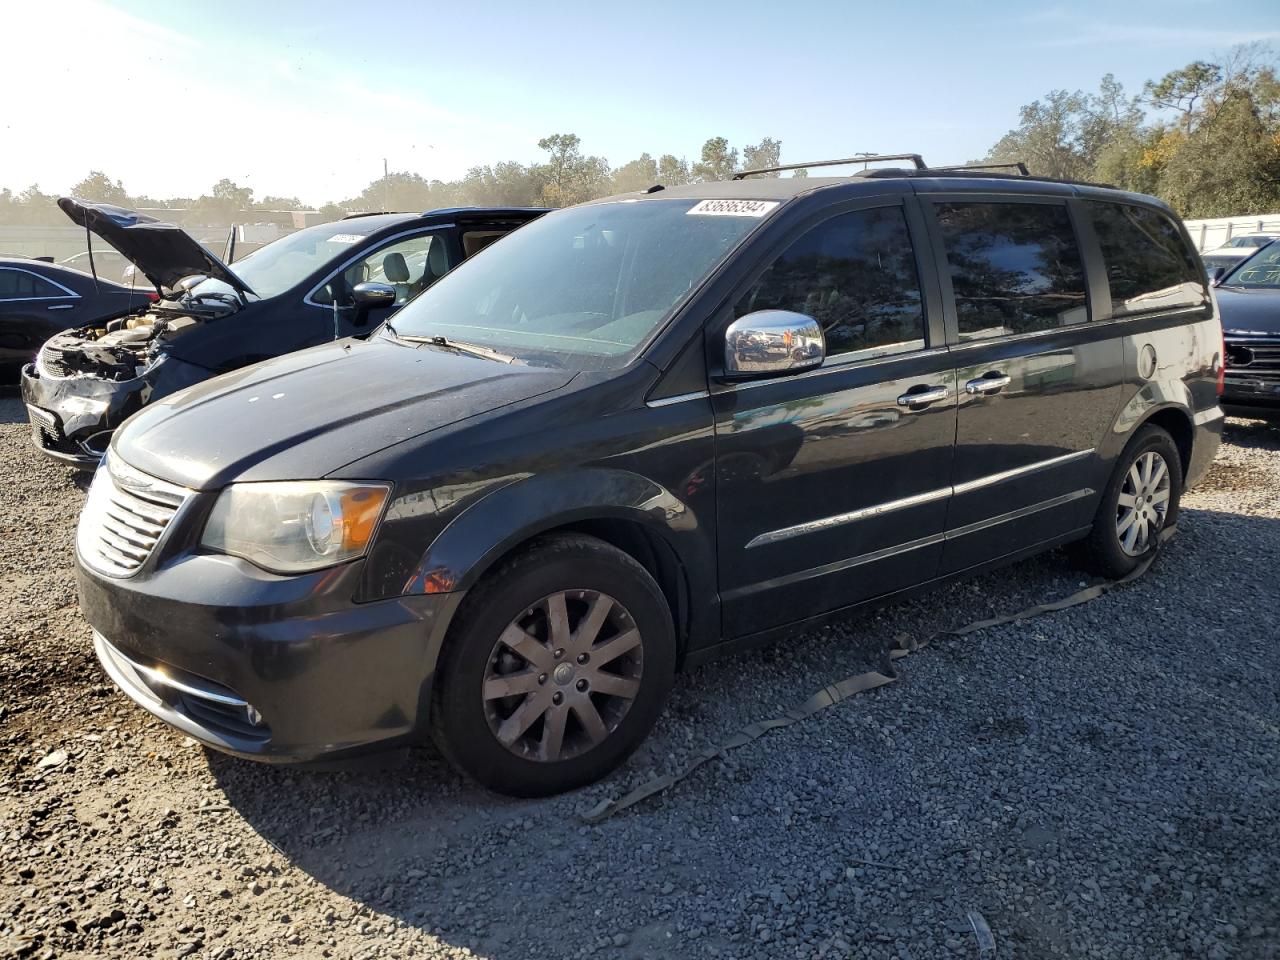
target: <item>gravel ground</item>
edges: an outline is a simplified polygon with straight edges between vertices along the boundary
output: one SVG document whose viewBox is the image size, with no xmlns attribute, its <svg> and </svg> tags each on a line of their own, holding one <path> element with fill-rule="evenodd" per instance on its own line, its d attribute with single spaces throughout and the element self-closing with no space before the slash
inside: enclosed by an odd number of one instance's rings
<svg viewBox="0 0 1280 960">
<path fill-rule="evenodd" d="M 606 796 L 620 794 L 750 721 L 772 716 L 829 682 L 868 668 L 899 632 L 915 637 L 1073 592 L 1082 581 L 1059 552 L 879 613 L 703 668 L 680 679 L 660 727 L 633 761 L 608 781 L 570 796 L 534 802 L 498 798 L 459 780 L 428 747 L 395 769 L 330 774 L 268 768 L 208 753 L 132 706 L 100 674 L 76 608 L 70 561 L 81 484 L 32 453 L 18 401 L 0 400 L 0 956 L 395 957 L 941 957 L 1280 958 L 1280 680 L 1280 582 L 1280 431 L 1236 420 L 1209 479 L 1185 499 L 1182 529 L 1145 579 L 1078 608 L 934 645 L 902 661 L 903 681 L 852 699 L 705 766 L 670 792 L 590 828 L 578 816 Z M 997 950 L 984 952 L 965 917 L 975 910 L 988 922 Z"/>
</svg>

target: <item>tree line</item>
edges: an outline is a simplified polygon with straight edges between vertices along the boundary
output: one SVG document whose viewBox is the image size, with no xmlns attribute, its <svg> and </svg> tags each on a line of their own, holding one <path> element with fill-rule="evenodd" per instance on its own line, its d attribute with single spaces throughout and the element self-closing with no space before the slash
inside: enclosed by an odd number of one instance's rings
<svg viewBox="0 0 1280 960">
<path fill-rule="evenodd" d="M 1145 84 L 1141 92 L 1130 96 L 1111 74 L 1103 77 L 1096 92 L 1056 90 L 1020 109 L 1020 123 L 993 146 L 985 159 L 990 162 L 1024 161 L 1033 174 L 1100 182 L 1163 198 L 1184 218 L 1219 217 L 1280 210 L 1280 86 L 1273 52 L 1268 47 L 1253 45 L 1235 48 L 1219 62 L 1196 61 Z"/>
<path fill-rule="evenodd" d="M 392 172 L 371 182 L 360 194 L 338 202 L 331 201 L 318 208 L 324 219 L 336 219 L 350 212 L 423 210 L 456 206 L 565 206 L 611 194 L 639 190 L 655 184 L 673 185 L 728 178 L 740 170 L 774 166 L 780 162 L 781 141 L 767 136 L 738 150 L 724 136 L 707 139 L 696 162 L 667 153 L 654 158 L 649 152 L 615 169 L 603 157 L 584 154 L 578 135 L 557 133 L 539 140 L 538 147 L 547 154 L 546 160 L 527 165 L 513 160 L 471 168 L 462 179 L 451 181 L 432 180 L 413 172 Z M 162 208 L 176 211 L 170 218 L 186 224 L 223 224 L 250 219 L 257 212 L 306 209 L 297 197 L 266 196 L 255 200 L 253 190 L 222 178 L 208 193 L 195 198 L 175 197 L 159 200 L 143 195 L 131 195 L 121 182 L 95 170 L 70 188 L 70 196 L 132 208 Z M 0 188 L 0 223 L 61 225 L 67 221 L 54 204 L 57 196 L 43 193 L 37 184 L 19 193 Z"/>
<path fill-rule="evenodd" d="M 1235 48 L 1219 62 L 1197 61 L 1146 84 L 1133 96 L 1109 73 L 1094 92 L 1054 90 L 1020 109 L 1019 123 L 989 150 L 984 162 L 1024 161 L 1032 174 L 1101 182 L 1164 198 L 1184 217 L 1212 217 L 1280 210 L 1280 84 L 1272 48 L 1255 45 Z M 782 142 L 770 136 L 738 149 L 722 136 L 706 140 L 697 160 L 648 153 L 615 168 L 602 156 L 584 154 L 578 135 L 558 132 L 537 142 L 546 159 L 527 164 L 515 160 L 473 167 L 461 179 L 444 181 L 408 171 L 392 172 L 369 183 L 359 194 L 318 208 L 326 219 L 375 210 L 416 210 L 465 205 L 562 206 L 658 184 L 673 185 L 728 178 L 740 171 L 780 164 Z M 251 219 L 255 212 L 304 209 L 298 197 L 254 196 L 254 191 L 223 178 L 202 196 L 159 199 L 129 193 L 121 181 L 95 170 L 69 190 L 72 196 L 124 206 L 174 209 L 172 219 L 187 224 L 223 224 Z M 19 193 L 0 188 L 0 223 L 64 224 L 51 196 L 35 185 Z"/>
</svg>

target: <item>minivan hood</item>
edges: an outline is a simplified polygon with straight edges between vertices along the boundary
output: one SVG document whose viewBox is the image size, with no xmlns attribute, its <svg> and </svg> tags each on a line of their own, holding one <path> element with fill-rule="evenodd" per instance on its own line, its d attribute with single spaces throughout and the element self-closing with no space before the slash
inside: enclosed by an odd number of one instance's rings
<svg viewBox="0 0 1280 960">
<path fill-rule="evenodd" d="M 59 208 L 75 223 L 95 233 L 128 259 L 159 289 L 170 289 L 184 277 L 198 274 L 215 278 L 246 294 L 253 292 L 234 272 L 178 226 L 117 206 L 63 197 L 57 201 Z"/>
<path fill-rule="evenodd" d="M 360 458 L 417 435 L 562 387 L 572 379 L 574 372 L 502 363 L 426 344 L 408 344 L 377 335 L 369 341 L 343 340 L 292 353 L 217 377 L 147 405 L 117 430 L 111 442 L 112 455 L 148 474 L 195 489 L 217 489 L 229 482 L 320 478 Z"/>
<path fill-rule="evenodd" d="M 1228 336 L 1280 336 L 1280 289 L 1275 290 L 1239 288 L 1221 286 L 1214 290 L 1220 313 L 1224 334 Z"/>
</svg>

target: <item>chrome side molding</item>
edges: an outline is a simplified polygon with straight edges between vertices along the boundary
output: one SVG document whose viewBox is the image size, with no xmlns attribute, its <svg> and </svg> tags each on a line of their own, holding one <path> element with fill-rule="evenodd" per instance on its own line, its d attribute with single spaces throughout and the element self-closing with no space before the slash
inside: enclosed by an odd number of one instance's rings
<svg viewBox="0 0 1280 960">
<path fill-rule="evenodd" d="M 1031 473 L 1091 456 L 1095 453 L 1094 447 L 1087 450 L 1078 451 L 982 477 L 960 484 L 937 489 L 851 511 L 765 532 L 753 538 L 745 545 L 748 549 L 852 523 L 907 508 L 922 505 L 996 484 Z M 1048 508 L 1079 497 L 1090 495 L 1095 491 L 1086 488 L 1067 496 L 1066 500 L 1060 497 L 1043 502 L 1043 507 Z M 995 518 L 993 522 L 1002 522 L 1006 519 L 1015 519 L 1014 513 L 1002 518 Z M 1042 505 L 1032 505 L 1038 510 Z"/>
</svg>

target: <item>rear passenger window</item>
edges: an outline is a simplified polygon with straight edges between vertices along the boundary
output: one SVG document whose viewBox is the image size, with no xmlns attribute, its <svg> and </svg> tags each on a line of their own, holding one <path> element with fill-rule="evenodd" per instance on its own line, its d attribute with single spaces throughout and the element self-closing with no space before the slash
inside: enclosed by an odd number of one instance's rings
<svg viewBox="0 0 1280 960">
<path fill-rule="evenodd" d="M 0 299 L 44 299 L 68 297 L 67 291 L 27 271 L 10 269 L 1 269 L 0 274 Z"/>
<path fill-rule="evenodd" d="M 1165 215 L 1157 211 L 1137 206 L 1099 201 L 1088 201 L 1110 284 L 1113 311 L 1118 314 L 1151 309 L 1201 305 L 1206 300 L 1207 292 L 1194 259 L 1173 222 Z"/>
<path fill-rule="evenodd" d="M 916 265 L 903 208 L 894 206 L 852 212 L 831 218 L 806 232 L 772 263 L 735 306 L 735 317 L 766 309 L 790 310 L 816 318 L 825 333 L 827 356 L 865 351 L 873 355 L 923 348 L 924 316 Z"/>
<path fill-rule="evenodd" d="M 1086 321 L 1088 313 L 1083 266 L 1065 204 L 1001 202 L 997 203 L 941 203 L 936 206 L 953 286 L 961 342 L 1053 329 Z"/>
</svg>

